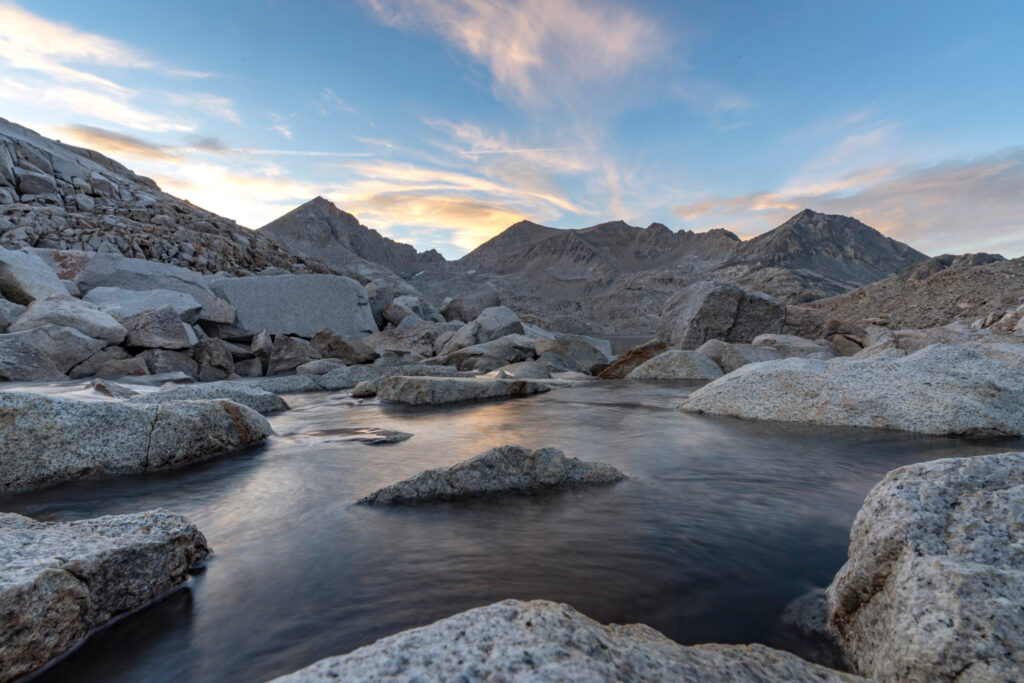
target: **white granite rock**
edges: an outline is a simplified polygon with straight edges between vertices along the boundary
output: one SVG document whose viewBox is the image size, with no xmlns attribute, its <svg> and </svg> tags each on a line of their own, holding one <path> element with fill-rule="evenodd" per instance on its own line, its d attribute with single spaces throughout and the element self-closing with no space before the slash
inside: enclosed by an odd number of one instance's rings
<svg viewBox="0 0 1024 683">
<path fill-rule="evenodd" d="M 697 351 L 683 350 L 668 350 L 643 363 L 626 375 L 626 379 L 674 380 L 697 381 L 710 381 L 722 376 L 722 371 L 715 362 Z"/>
<path fill-rule="evenodd" d="M 509 380 L 478 378 L 464 378 L 392 376 L 381 381 L 377 389 L 378 398 L 383 401 L 413 405 L 436 405 L 456 402 L 517 397 L 550 391 L 550 385 L 538 380 Z"/>
<path fill-rule="evenodd" d="M 9 328 L 10 332 L 22 331 L 46 324 L 57 325 L 74 329 L 91 338 L 103 340 L 109 344 L 120 344 L 127 334 L 126 328 L 110 315 L 91 304 L 65 294 L 37 298 Z"/>
</svg>

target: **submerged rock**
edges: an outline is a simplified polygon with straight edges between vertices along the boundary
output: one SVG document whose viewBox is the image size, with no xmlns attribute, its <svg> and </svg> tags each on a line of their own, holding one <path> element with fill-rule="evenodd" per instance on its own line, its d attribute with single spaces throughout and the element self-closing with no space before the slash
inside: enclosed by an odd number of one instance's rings
<svg viewBox="0 0 1024 683">
<path fill-rule="evenodd" d="M 764 420 L 905 430 L 930 434 L 972 436 L 1024 436 L 1024 373 L 961 347 L 935 345 L 903 358 L 835 359 L 828 361 L 794 358 L 745 366 L 695 391 L 678 408 L 683 411 Z"/>
<path fill-rule="evenodd" d="M 232 381 L 219 381 L 207 383 L 175 386 L 136 396 L 129 402 L 137 404 L 156 404 L 174 401 L 207 400 L 222 399 L 232 401 L 252 409 L 262 414 L 269 414 L 289 409 L 287 403 L 275 394 L 248 383 Z"/>
<path fill-rule="evenodd" d="M 861 679 L 809 663 L 794 655 L 759 645 L 710 645 L 682 646 L 646 625 L 602 625 L 563 603 L 509 600 L 469 610 L 426 626 L 395 634 L 343 656 L 328 658 L 290 675 L 276 679 L 273 683 L 314 683 L 322 681 L 388 680 L 417 681 L 698 681 L 705 683 L 762 683 L 766 681 L 790 681 L 798 683 L 831 683 Z"/>
<path fill-rule="evenodd" d="M 493 493 L 516 492 L 527 492 L 558 487 L 608 484 L 624 479 L 624 475 L 612 466 L 601 463 L 590 463 L 567 457 L 557 449 L 545 448 L 534 451 L 515 445 L 505 445 L 490 450 L 453 466 L 426 471 L 412 478 L 381 489 L 361 499 L 360 504 L 403 504 L 467 498 Z"/>
<path fill-rule="evenodd" d="M 542 381 L 532 380 L 510 380 L 496 379 L 393 376 L 380 381 L 377 390 L 377 397 L 383 401 L 413 405 L 435 405 L 456 402 L 497 398 L 510 398 L 546 392 L 552 387 Z"/>
<path fill-rule="evenodd" d="M 186 518 L 161 509 L 129 515 L 108 516 L 71 522 L 40 522 L 16 514 L 0 513 L 0 644 L 0 680 L 9 681 L 28 674 L 74 646 L 90 632 L 118 614 L 134 609 L 187 580 L 189 570 L 210 553 L 204 535 Z"/>
<path fill-rule="evenodd" d="M 645 362 L 630 372 L 625 378 L 630 379 L 675 380 L 697 381 L 710 381 L 722 376 L 722 371 L 715 362 L 697 351 L 679 350 L 669 350 Z"/>
<path fill-rule="evenodd" d="M 90 475 L 149 471 L 183 464 L 257 443 L 273 432 L 260 413 L 228 400 L 182 401 L 151 405 L 116 402 L 87 401 L 18 392 L 0 392 L 0 491 L 23 490 Z"/>
<path fill-rule="evenodd" d="M 937 460 L 895 469 L 869 493 L 851 529 L 848 560 L 827 590 L 831 626 L 851 664 L 862 674 L 882 680 L 929 681 L 1017 681 L 1024 670 L 1024 472 L 1024 452 Z"/>
</svg>

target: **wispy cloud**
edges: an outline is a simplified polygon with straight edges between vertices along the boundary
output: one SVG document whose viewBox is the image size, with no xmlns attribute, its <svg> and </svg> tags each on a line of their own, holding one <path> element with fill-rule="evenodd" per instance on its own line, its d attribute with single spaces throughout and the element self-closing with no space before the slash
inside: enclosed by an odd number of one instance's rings
<svg viewBox="0 0 1024 683">
<path fill-rule="evenodd" d="M 277 113 L 271 113 L 270 116 L 273 122 L 272 129 L 279 133 L 284 137 L 290 141 L 293 137 L 293 130 L 287 122 L 287 118 Z"/>
<path fill-rule="evenodd" d="M 168 98 L 172 105 L 184 109 L 189 109 L 236 124 L 242 122 L 236 110 L 234 102 L 230 98 L 207 93 L 187 92 L 189 93 L 169 93 Z"/>
<path fill-rule="evenodd" d="M 355 109 L 341 98 L 329 87 L 324 87 L 318 98 L 310 101 L 310 107 L 322 116 L 328 116 L 332 110 L 348 113 L 355 113 Z"/>
<path fill-rule="evenodd" d="M 180 158 L 164 146 L 145 141 L 137 137 L 83 124 L 73 124 L 66 126 L 58 127 L 53 130 L 57 136 L 63 138 L 69 138 L 77 144 L 88 148 L 97 150 L 114 157 L 124 156 L 170 162 Z"/>
<path fill-rule="evenodd" d="M 796 186 L 789 190 L 767 191 L 727 197 L 707 197 L 673 208 L 682 219 L 706 226 L 725 223 L 745 227 L 747 234 L 758 233 L 779 223 L 794 212 L 806 207 L 825 212 L 853 215 L 888 234 L 928 253 L 953 252 L 982 248 L 1017 256 L 1024 254 L 1024 196 L 1024 148 L 1012 148 L 990 155 L 968 159 L 950 159 L 934 164 L 911 166 L 877 166 L 858 169 L 831 183 Z"/>
<path fill-rule="evenodd" d="M 545 0 L 364 0 L 380 20 L 395 27 L 435 32 L 493 73 L 495 92 L 524 104 L 567 101 L 589 84 L 619 78 L 663 49 L 667 40 L 654 21 L 629 7 L 604 1 L 561 0 L 557 2 Z"/>
</svg>

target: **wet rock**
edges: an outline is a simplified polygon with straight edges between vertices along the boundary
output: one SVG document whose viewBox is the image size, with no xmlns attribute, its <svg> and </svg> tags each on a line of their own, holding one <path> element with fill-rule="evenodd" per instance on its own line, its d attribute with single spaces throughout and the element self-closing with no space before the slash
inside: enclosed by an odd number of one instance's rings
<svg viewBox="0 0 1024 683">
<path fill-rule="evenodd" d="M 0 381 L 53 381 L 67 378 L 65 373 L 106 346 L 104 341 L 90 338 L 74 329 L 47 324 L 24 331 L 0 334 Z"/>
<path fill-rule="evenodd" d="M 623 379 L 632 371 L 645 362 L 668 350 L 668 346 L 663 340 L 654 339 L 650 341 L 632 348 L 621 355 L 597 375 L 598 379 Z"/>
<path fill-rule="evenodd" d="M 413 405 L 435 405 L 456 402 L 497 398 L 511 398 L 550 391 L 550 386 L 546 383 L 534 380 L 507 380 L 472 378 L 450 378 L 394 376 L 381 381 L 377 389 L 378 398 L 383 401 Z"/>
<path fill-rule="evenodd" d="M 131 347 L 158 348 L 170 350 L 188 349 L 199 341 L 190 326 L 184 322 L 169 305 L 139 314 L 126 319 L 122 323 L 128 332 L 124 344 Z"/>
<path fill-rule="evenodd" d="M 170 306 L 185 323 L 192 324 L 197 323 L 204 306 L 191 295 L 174 290 L 160 289 L 142 291 L 110 287 L 98 287 L 88 291 L 81 299 L 94 305 L 118 320 L 123 320 L 138 314 L 166 306 Z"/>
<path fill-rule="evenodd" d="M 120 399 L 125 399 L 137 396 L 139 392 L 126 386 L 102 379 L 95 379 L 85 386 L 90 389 L 108 397 Z"/>
<path fill-rule="evenodd" d="M 487 308 L 501 306 L 500 296 L 493 285 L 487 284 L 482 287 L 470 293 L 459 295 L 448 301 L 442 308 L 440 312 L 446 320 L 473 321 Z"/>
<path fill-rule="evenodd" d="M 680 645 L 643 624 L 603 626 L 567 605 L 543 601 L 505 601 L 463 612 L 423 627 L 404 631 L 344 655 L 328 658 L 290 675 L 275 679 L 273 683 L 313 683 L 334 681 L 390 679 L 408 681 L 449 680 L 482 681 L 699 681 L 703 683 L 763 683 L 767 681 L 787 681 L 795 683 L 834 683 L 864 680 L 804 661 L 797 656 L 760 645 Z"/>
<path fill-rule="evenodd" d="M 1007 681 L 1019 679 L 1024 666 L 1024 557 L 1021 544 L 1024 522 L 1024 452 L 946 459 L 906 466 L 893 471 L 869 493 L 851 529 L 849 559 L 827 590 L 831 626 L 849 660 L 861 674 L 880 680 L 931 681 Z"/>
<path fill-rule="evenodd" d="M 0 512 L 0 624 L 0 679 L 9 681 L 32 672 L 73 647 L 91 631 L 121 613 L 135 609 L 187 580 L 189 570 L 210 553 L 204 535 L 185 518 L 161 509 L 129 515 L 108 516 L 70 522 L 40 522 L 15 514 Z"/>
<path fill-rule="evenodd" d="M 125 338 L 127 331 L 118 321 L 95 306 L 65 294 L 48 296 L 44 298 L 37 298 L 9 328 L 11 332 L 23 331 L 46 324 L 50 324 L 75 329 L 89 337 L 102 340 L 110 344 L 120 344 Z"/>
<path fill-rule="evenodd" d="M 656 337 L 682 349 L 695 349 L 708 340 L 717 338 L 729 342 L 749 343 L 759 334 L 780 333 L 787 309 L 784 304 L 765 294 L 744 289 L 732 283 L 705 281 L 692 284 L 671 297 L 665 304 L 656 332 Z"/>
<path fill-rule="evenodd" d="M 351 393 L 352 397 L 363 398 L 373 397 L 377 395 L 377 391 L 375 383 L 371 381 L 363 381 L 352 388 Z"/>
<path fill-rule="evenodd" d="M 198 379 L 203 382 L 208 382 L 226 379 L 235 372 L 235 364 L 231 349 L 227 342 L 219 339 L 210 338 L 199 342 L 191 349 L 191 355 L 198 365 Z"/>
<path fill-rule="evenodd" d="M 696 351 L 680 350 L 669 350 L 643 363 L 628 374 L 625 379 L 675 380 L 696 381 L 709 381 L 722 376 L 722 371 L 717 364 L 709 358 Z"/>
<path fill-rule="evenodd" d="M 187 401 L 220 399 L 232 401 L 265 415 L 288 410 L 288 404 L 278 396 L 251 384 L 233 381 L 219 381 L 207 383 L 175 386 L 139 395 L 130 401 L 134 404 L 157 404 L 175 401 Z"/>
<path fill-rule="evenodd" d="M 0 491 L 28 489 L 85 476 L 146 471 L 179 465 L 259 442 L 273 433 L 262 415 L 246 407 L 226 400 L 176 402 L 154 405 L 88 401 L 18 392 L 0 392 Z"/>
<path fill-rule="evenodd" d="M 264 277 L 223 278 L 212 281 L 209 286 L 236 309 L 237 317 L 234 323 L 223 328 L 221 336 L 229 339 L 237 337 L 249 338 L 263 329 L 274 335 L 294 335 L 309 339 L 325 327 L 339 333 L 364 336 L 378 331 L 369 304 L 366 291 L 358 282 L 346 277 L 330 275 L 280 275 Z"/>
<path fill-rule="evenodd" d="M 290 371 L 306 363 L 320 358 L 320 354 L 306 341 L 278 333 L 274 338 L 274 342 L 270 357 L 267 374 L 272 375 Z"/>
<path fill-rule="evenodd" d="M 589 463 L 565 456 L 563 452 L 552 448 L 544 448 L 533 451 L 517 445 L 505 445 L 490 450 L 453 466 L 426 471 L 415 477 L 381 489 L 361 499 L 358 503 L 381 505 L 405 504 L 459 499 L 498 493 L 515 492 L 521 493 L 560 487 L 608 484 L 624 479 L 624 475 L 612 466 L 601 463 Z"/>
<path fill-rule="evenodd" d="M 836 669 L 849 670 L 849 666 L 836 637 L 829 627 L 829 608 L 824 589 L 817 589 L 804 594 L 791 602 L 784 610 L 773 632 L 771 645 L 778 648 L 795 654 L 809 661 Z"/>
<path fill-rule="evenodd" d="M 25 250 L 10 250 L 0 247 L 0 295 L 17 304 L 27 305 L 39 298 L 55 295 L 66 295 L 67 291 L 53 270 L 38 256 Z"/>
<path fill-rule="evenodd" d="M 971 436 L 1018 436 L 1024 434 L 1024 374 L 966 348 L 935 344 L 905 358 L 834 359 L 830 361 L 794 358 L 745 366 L 695 391 L 678 408 L 683 411 L 764 420 L 895 429 L 931 434 Z"/>
<path fill-rule="evenodd" d="M 311 340 L 311 345 L 326 359 L 330 358 L 339 359 L 350 365 L 369 363 L 373 362 L 379 355 L 373 348 L 353 335 L 338 333 L 326 327 L 315 334 Z"/>
</svg>

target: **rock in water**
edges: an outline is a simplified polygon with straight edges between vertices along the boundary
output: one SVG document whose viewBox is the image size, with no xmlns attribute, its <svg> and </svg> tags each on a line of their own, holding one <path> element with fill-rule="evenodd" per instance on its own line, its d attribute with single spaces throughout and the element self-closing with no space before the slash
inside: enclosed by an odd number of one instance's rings
<svg viewBox="0 0 1024 683">
<path fill-rule="evenodd" d="M 532 380 L 509 380 L 473 378 L 424 377 L 392 376 L 381 381 L 376 392 L 379 400 L 412 405 L 434 405 L 464 401 L 525 396 L 549 391 L 551 387 L 542 381 Z"/>
<path fill-rule="evenodd" d="M 182 401 L 151 405 L 88 401 L 18 392 L 0 392 L 0 491 L 23 490 L 95 474 L 139 472 L 175 466 L 257 443 L 273 432 L 265 419 L 254 410 L 228 400 Z"/>
<path fill-rule="evenodd" d="M 398 633 L 343 656 L 328 658 L 290 675 L 275 679 L 274 683 L 314 683 L 322 681 L 390 680 L 413 681 L 698 681 L 705 683 L 762 683 L 766 681 L 789 681 L 799 683 L 830 683 L 863 680 L 813 664 L 792 655 L 759 645 L 712 645 L 682 646 L 646 625 L 602 625 L 563 603 L 509 600 L 466 611 L 427 626 Z"/>
<path fill-rule="evenodd" d="M 453 466 L 426 471 L 412 478 L 381 489 L 361 499 L 360 504 L 402 504 L 460 499 L 496 493 L 515 492 L 520 493 L 566 486 L 581 486 L 607 484 L 624 479 L 624 475 L 612 466 L 600 463 L 590 463 L 566 457 L 563 452 L 552 448 L 545 448 L 534 451 L 515 445 L 505 445 L 490 450 Z"/>
<path fill-rule="evenodd" d="M 278 396 L 251 384 L 229 381 L 220 381 L 208 383 L 176 386 L 136 396 L 130 402 L 136 404 L 158 404 L 176 401 L 213 400 L 221 399 L 235 402 L 263 414 L 269 414 L 289 409 L 287 403 Z"/>
<path fill-rule="evenodd" d="M 16 514 L 0 513 L 0 644 L 0 680 L 9 681 L 32 672 L 75 645 L 91 630 L 123 612 L 133 610 L 188 579 L 188 570 L 210 553 L 204 535 L 184 517 L 160 509 L 130 515 L 108 516 L 71 522 L 40 522 Z"/>
<path fill-rule="evenodd" d="M 655 339 L 643 344 L 632 348 L 625 352 L 598 375 L 598 379 L 623 379 L 633 370 L 645 362 L 669 349 L 668 346 L 663 340 Z"/>
<path fill-rule="evenodd" d="M 711 359 L 696 351 L 669 350 L 645 362 L 630 372 L 625 378 L 630 379 L 677 380 L 695 381 L 707 381 L 716 379 L 722 376 L 722 371 Z"/>
<path fill-rule="evenodd" d="M 861 674 L 882 680 L 927 681 L 1019 681 L 1024 664 L 1024 452 L 938 460 L 895 469 L 869 493 L 851 529 L 849 559 L 828 588 L 831 624 L 848 659 Z"/>
<path fill-rule="evenodd" d="M 786 305 L 765 294 L 744 289 L 732 283 L 702 281 L 684 288 L 666 302 L 656 332 L 656 337 L 683 349 L 694 349 L 710 339 L 720 339 L 730 342 L 748 343 L 761 334 L 781 332 L 786 312 Z"/>
<path fill-rule="evenodd" d="M 762 420 L 894 429 L 931 434 L 970 436 L 1024 436 L 1024 374 L 967 348 L 944 345 L 933 345 L 903 358 L 836 359 L 829 361 L 795 358 L 747 365 L 695 391 L 678 408 L 684 411 Z"/>
<path fill-rule="evenodd" d="M 293 335 L 310 338 L 326 327 L 338 333 L 364 336 L 379 331 L 370 308 L 365 288 L 356 281 L 346 277 L 329 275 L 281 275 L 277 276 L 229 278 L 216 279 L 210 285 L 212 290 L 236 308 L 237 317 L 234 323 L 223 328 L 220 336 L 226 338 L 248 338 L 263 330 L 276 335 Z"/>
</svg>

